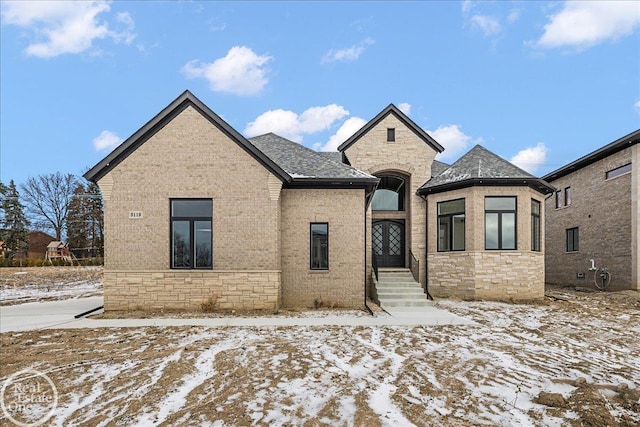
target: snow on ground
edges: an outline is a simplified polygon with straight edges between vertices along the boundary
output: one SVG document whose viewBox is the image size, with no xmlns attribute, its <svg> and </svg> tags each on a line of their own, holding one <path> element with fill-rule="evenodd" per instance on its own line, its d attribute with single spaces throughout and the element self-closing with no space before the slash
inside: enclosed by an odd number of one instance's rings
<svg viewBox="0 0 640 427">
<path fill-rule="evenodd" d="M 64 282 L 48 284 L 28 284 L 20 286 L 0 286 L 0 305 L 17 304 L 36 301 L 53 300 L 88 297 L 91 296 L 102 295 L 102 280 L 92 280 L 90 281 L 82 280 L 77 282 L 64 283 Z"/>
<path fill-rule="evenodd" d="M 450 426 L 487 425 L 497 426 L 634 425 L 640 424 L 640 303 L 609 302 L 570 294 L 566 300 L 531 306 L 488 302 L 443 301 L 438 306 L 478 322 L 470 326 L 406 327 L 254 327 L 232 328 L 170 327 L 39 331 L 2 334 L 2 382 L 11 373 L 30 367 L 47 373 L 57 386 L 60 396 L 58 408 L 51 421 L 55 425 L 190 425 L 213 426 L 261 425 L 409 426 L 437 425 Z"/>
</svg>

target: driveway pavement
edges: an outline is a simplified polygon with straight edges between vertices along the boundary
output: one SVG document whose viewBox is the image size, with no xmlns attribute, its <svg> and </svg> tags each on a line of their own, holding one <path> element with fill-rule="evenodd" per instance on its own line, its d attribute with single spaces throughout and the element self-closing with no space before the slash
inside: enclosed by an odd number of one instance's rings
<svg viewBox="0 0 640 427">
<path fill-rule="evenodd" d="M 90 297 L 57 301 L 30 303 L 0 307 L 0 332 L 45 329 L 106 328 L 158 326 L 197 326 L 218 327 L 241 326 L 427 326 L 450 325 L 469 325 L 475 322 L 441 309 L 429 307 L 415 311 L 400 311 L 374 316 L 354 316 L 346 314 L 339 314 L 320 317 L 307 316 L 301 317 L 292 316 L 288 317 L 271 316 L 267 317 L 178 318 L 126 319 L 96 319 L 86 318 L 74 319 L 74 316 L 103 305 L 103 297 Z"/>
</svg>

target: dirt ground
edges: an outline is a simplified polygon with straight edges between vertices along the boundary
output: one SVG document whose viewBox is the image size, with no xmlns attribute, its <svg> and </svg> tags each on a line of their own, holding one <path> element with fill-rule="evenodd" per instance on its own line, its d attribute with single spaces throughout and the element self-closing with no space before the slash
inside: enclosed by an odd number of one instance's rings
<svg viewBox="0 0 640 427">
<path fill-rule="evenodd" d="M 60 398 L 50 422 L 55 425 L 197 425 L 228 426 L 261 425 L 450 426 L 490 425 L 511 426 L 640 426 L 640 296 L 638 292 L 580 292 L 568 287 L 548 289 L 549 298 L 539 304 L 511 304 L 491 302 L 438 301 L 439 307 L 476 321 L 472 326 L 405 327 L 287 327 L 219 328 L 191 327 L 49 330 L 0 334 L 0 383 L 22 369 L 36 369 L 52 379 Z M 0 426 L 13 424 L 0 412 Z M 95 272 L 87 272 L 87 280 L 93 280 Z M 80 280 L 74 271 L 72 283 Z"/>
</svg>

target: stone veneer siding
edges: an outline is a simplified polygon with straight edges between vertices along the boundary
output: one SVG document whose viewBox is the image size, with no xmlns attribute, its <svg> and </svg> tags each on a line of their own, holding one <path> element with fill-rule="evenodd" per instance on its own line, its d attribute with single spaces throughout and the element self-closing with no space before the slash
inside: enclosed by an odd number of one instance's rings
<svg viewBox="0 0 640 427">
<path fill-rule="evenodd" d="M 325 305 L 336 304 L 342 307 L 360 308 L 364 306 L 364 193 L 363 189 L 282 189 L 282 306 L 287 307 L 314 307 L 314 303 L 322 301 Z M 310 226 L 312 222 L 328 222 L 329 242 L 329 270 L 310 270 Z"/>
<path fill-rule="evenodd" d="M 429 292 L 436 297 L 448 297 L 453 296 L 465 299 L 514 300 L 526 300 L 543 299 L 544 292 L 544 196 L 528 187 L 484 187 L 476 186 L 432 195 L 428 196 L 428 219 L 429 241 L 428 268 Z M 484 250 L 484 200 L 485 196 L 517 196 L 517 250 Z M 437 202 L 465 198 L 465 251 L 437 252 Z M 541 252 L 531 251 L 531 211 L 530 207 L 532 198 L 541 202 Z"/>
<path fill-rule="evenodd" d="M 352 166 L 370 174 L 379 174 L 385 172 L 398 172 L 409 177 L 408 199 L 406 204 L 407 214 L 405 226 L 406 230 L 406 240 L 405 267 L 409 266 L 410 249 L 420 262 L 420 280 L 424 287 L 425 281 L 425 270 L 423 266 L 426 255 L 425 201 L 416 194 L 418 188 L 431 178 L 431 167 L 437 152 L 406 126 L 393 114 L 389 114 L 346 150 L 345 153 Z M 395 128 L 395 142 L 387 142 L 387 128 Z M 367 240 L 367 254 L 372 254 L 370 229 Z M 370 228 L 372 215 L 369 209 L 367 220 L 368 227 Z M 371 268 L 370 256 L 368 256 L 368 269 Z"/>
<path fill-rule="evenodd" d="M 200 310 L 203 302 L 207 302 L 211 298 L 216 302 L 215 309 L 278 310 L 280 295 L 280 271 L 205 271 L 201 270 L 179 271 L 105 271 L 104 304 L 108 310 L 153 310 L 157 309 Z"/>
<path fill-rule="evenodd" d="M 561 191 L 564 202 L 564 188 L 571 187 L 571 205 L 555 209 L 555 195 L 546 201 L 546 279 L 547 283 L 573 285 L 594 288 L 594 271 L 589 271 L 591 258 L 597 267 L 605 266 L 613 274 L 609 289 L 639 289 L 637 274 L 633 277 L 633 271 L 638 269 L 638 255 L 632 246 L 637 244 L 637 190 L 633 195 L 632 180 L 637 180 L 638 162 L 633 163 L 632 172 L 605 180 L 606 172 L 631 162 L 633 154 L 639 149 L 637 144 L 549 183 Z M 579 227 L 579 250 L 575 252 L 566 252 L 566 229 Z M 584 274 L 584 279 L 577 279 L 578 272 Z M 631 208 L 635 196 L 636 210 Z"/>
<path fill-rule="evenodd" d="M 150 308 L 171 307 L 193 308 L 199 306 L 198 298 L 218 294 L 219 308 L 231 308 L 236 301 L 236 308 L 278 308 L 276 287 L 280 278 L 280 183 L 270 172 L 190 105 L 98 181 L 105 197 L 105 310 L 113 310 L 128 307 Z M 213 270 L 171 270 L 169 266 L 170 256 L 170 198 L 211 198 L 213 202 Z M 142 211 L 142 219 L 129 219 L 129 211 Z M 249 286 L 256 297 L 247 297 Z M 241 300 L 238 291 L 248 299 Z M 260 291 L 263 282 L 266 288 Z"/>
</svg>

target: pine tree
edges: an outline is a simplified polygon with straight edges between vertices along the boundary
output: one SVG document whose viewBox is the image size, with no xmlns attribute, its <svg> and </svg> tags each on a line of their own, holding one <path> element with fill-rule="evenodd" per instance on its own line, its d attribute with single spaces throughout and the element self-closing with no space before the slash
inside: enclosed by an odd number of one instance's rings
<svg viewBox="0 0 640 427">
<path fill-rule="evenodd" d="M 88 201 L 86 197 L 86 188 L 81 183 L 76 186 L 69 204 L 65 222 L 68 247 L 72 249 L 84 249 L 88 247 Z"/>
<path fill-rule="evenodd" d="M 103 256 L 104 236 L 104 208 L 102 196 L 99 187 L 94 183 L 90 183 L 87 187 L 87 191 L 89 195 L 89 205 L 88 216 L 90 228 L 90 232 L 89 234 L 91 247 L 97 249 L 97 254 L 95 255 Z"/>
<path fill-rule="evenodd" d="M 14 181 L 11 180 L 2 201 L 2 209 L 4 213 L 4 217 L 2 221 L 2 228 L 4 231 L 3 239 L 6 245 L 12 252 L 10 256 L 14 257 L 18 255 L 26 256 L 29 246 L 27 234 L 29 223 L 23 211 L 23 206 L 20 201 L 20 197 Z"/>
<path fill-rule="evenodd" d="M 90 250 L 92 256 L 102 256 L 103 252 L 104 230 L 103 207 L 103 202 L 99 188 L 96 184 L 90 183 L 86 186 L 83 184 L 78 184 L 74 191 L 74 194 L 69 204 L 68 212 L 65 224 L 68 244 L 70 248 Z M 89 255 L 85 253 L 83 256 Z"/>
</svg>

